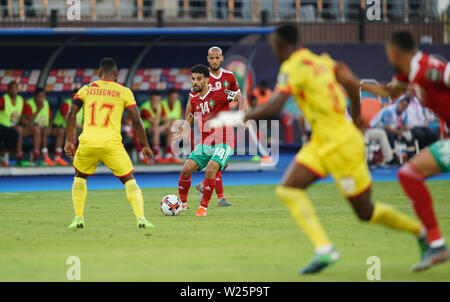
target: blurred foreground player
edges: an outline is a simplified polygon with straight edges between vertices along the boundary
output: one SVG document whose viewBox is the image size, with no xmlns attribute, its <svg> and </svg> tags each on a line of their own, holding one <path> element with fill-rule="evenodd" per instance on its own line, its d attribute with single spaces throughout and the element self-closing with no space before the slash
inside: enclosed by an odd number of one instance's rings
<svg viewBox="0 0 450 302">
<path fill-rule="evenodd" d="M 306 48 L 299 46 L 299 38 L 297 27 L 290 25 L 282 25 L 275 30 L 271 37 L 271 42 L 275 53 L 282 63 L 278 77 L 275 91 L 270 101 L 250 112 L 243 118 L 239 118 L 239 114 L 234 114 L 235 122 L 232 122 L 232 115 L 228 117 L 229 124 L 236 124 L 244 120 L 256 120 L 272 116 L 280 112 L 290 95 L 294 96 L 312 129 L 311 140 L 303 146 L 285 173 L 281 184 L 276 188 L 276 194 L 288 208 L 297 224 L 304 230 L 315 248 L 315 255 L 309 265 L 301 270 L 300 274 L 309 274 L 319 272 L 339 259 L 339 254 L 321 226 L 312 204 L 305 190 L 311 183 L 329 174 L 333 176 L 341 193 L 347 198 L 359 218 L 363 221 L 368 221 L 412 233 L 424 244 L 425 235 L 419 222 L 402 214 L 390 206 L 379 202 L 373 204 L 371 200 L 371 179 L 365 158 L 363 133 L 345 116 L 346 102 L 344 94 L 340 87 L 340 83 L 344 86 L 351 100 L 353 120 L 358 125 L 362 124 L 359 105 L 359 82 L 345 65 L 335 62 L 327 54 L 317 55 Z M 219 117 L 212 123 L 225 124 L 225 116 Z"/>
<path fill-rule="evenodd" d="M 387 57 L 397 73 L 389 86 L 363 83 L 361 88 L 375 94 L 385 97 L 391 96 L 407 90 L 409 84 L 415 84 L 418 88 L 417 95 L 425 107 L 430 109 L 448 124 L 450 124 L 450 63 L 418 50 L 412 35 L 408 32 L 400 31 L 392 34 L 386 46 Z M 410 199 L 417 215 L 425 226 L 427 233 L 428 243 L 425 254 L 421 261 L 413 267 L 414 272 L 427 269 L 435 264 L 450 260 L 450 253 L 442 236 L 433 207 L 432 197 L 425 183 L 426 178 L 445 172 L 450 172 L 450 139 L 444 139 L 436 142 L 424 149 L 401 168 L 398 173 L 399 180 L 404 190 Z"/>
<path fill-rule="evenodd" d="M 115 61 L 111 58 L 105 58 L 100 61 L 99 74 L 101 79 L 84 86 L 78 91 L 70 107 L 67 119 L 67 131 L 65 149 L 67 155 L 74 158 L 73 164 L 76 171 L 72 189 L 72 197 L 76 216 L 68 228 L 71 229 L 84 228 L 83 214 L 85 201 L 87 194 L 86 180 L 89 175 L 93 175 L 99 161 L 103 162 L 124 185 L 127 198 L 131 204 L 137 220 L 137 228 L 155 227 L 144 216 L 144 209 L 142 193 L 133 176 L 133 167 L 130 159 L 122 143 L 121 128 L 121 119 L 125 109 L 143 146 L 143 152 L 151 161 L 153 154 L 148 143 L 140 115 L 132 91 L 115 82 L 118 73 Z M 80 108 L 84 108 L 84 120 L 83 131 L 79 138 L 79 145 L 76 151 L 72 140 L 76 127 L 76 116 Z"/>
</svg>

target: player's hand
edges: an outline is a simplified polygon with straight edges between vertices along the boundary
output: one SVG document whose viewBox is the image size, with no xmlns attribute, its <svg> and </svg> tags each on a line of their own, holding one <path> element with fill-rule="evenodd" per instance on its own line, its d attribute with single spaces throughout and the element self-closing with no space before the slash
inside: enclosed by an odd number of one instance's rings
<svg viewBox="0 0 450 302">
<path fill-rule="evenodd" d="M 218 116 L 211 120 L 210 121 L 210 126 L 214 128 L 229 126 L 233 127 L 234 126 L 242 126 L 245 118 L 245 113 L 241 111 L 233 112 L 227 111 L 223 111 L 218 114 Z"/>
<path fill-rule="evenodd" d="M 234 101 L 235 101 L 236 97 L 238 93 L 239 92 L 234 92 L 227 89 L 226 88 L 224 92 L 227 94 L 227 99 L 229 102 Z"/>
<path fill-rule="evenodd" d="M 148 146 L 144 146 L 142 150 L 142 152 L 145 158 L 146 157 L 149 161 L 150 162 L 151 162 L 153 158 L 153 153 L 150 147 Z"/>
<path fill-rule="evenodd" d="M 359 117 L 353 118 L 353 120 L 354 124 L 362 131 L 364 131 L 365 125 L 363 118 L 361 116 L 357 116 Z"/>
<path fill-rule="evenodd" d="M 69 156 L 73 161 L 73 158 L 75 154 L 76 150 L 75 145 L 71 142 L 66 142 L 64 149 L 65 152 L 67 156 Z"/>
</svg>

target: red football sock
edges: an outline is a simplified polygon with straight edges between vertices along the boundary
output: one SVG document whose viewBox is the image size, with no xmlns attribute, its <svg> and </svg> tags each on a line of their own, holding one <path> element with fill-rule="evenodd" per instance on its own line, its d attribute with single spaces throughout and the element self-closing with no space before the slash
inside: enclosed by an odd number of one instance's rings
<svg viewBox="0 0 450 302">
<path fill-rule="evenodd" d="M 36 160 L 38 159 L 40 154 L 39 150 L 33 150 L 33 159 Z"/>
<path fill-rule="evenodd" d="M 62 148 L 55 148 L 55 158 L 60 158 L 62 154 Z"/>
<path fill-rule="evenodd" d="M 160 147 L 159 145 L 155 145 L 154 147 L 153 145 L 153 152 L 155 157 L 159 156 L 160 152 Z"/>
<path fill-rule="evenodd" d="M 18 151 L 20 152 L 17 152 L 16 158 L 18 161 L 22 160 L 23 156 L 23 152 L 22 151 Z"/>
<path fill-rule="evenodd" d="M 191 184 L 191 176 L 187 177 L 183 177 L 180 173 L 179 183 L 178 181 L 179 191 L 179 196 L 182 202 L 185 203 L 187 202 L 187 198 L 188 194 Z"/>
<path fill-rule="evenodd" d="M 427 231 L 428 242 L 430 243 L 433 241 L 441 239 L 442 237 L 434 211 L 431 195 L 424 182 L 424 178 L 420 171 L 411 164 L 407 163 L 399 170 L 398 175 L 399 180 L 405 192 L 409 196 L 416 213 L 424 225 Z"/>
<path fill-rule="evenodd" d="M 210 178 L 205 178 L 205 179 L 203 182 L 203 196 L 201 204 L 204 208 L 207 208 L 211 198 L 213 192 L 216 185 L 216 180 L 215 178 L 209 179 Z"/>
<path fill-rule="evenodd" d="M 216 174 L 216 183 L 215 188 L 216 194 L 219 199 L 223 197 L 223 189 L 222 176 L 221 171 L 218 171 Z"/>
</svg>

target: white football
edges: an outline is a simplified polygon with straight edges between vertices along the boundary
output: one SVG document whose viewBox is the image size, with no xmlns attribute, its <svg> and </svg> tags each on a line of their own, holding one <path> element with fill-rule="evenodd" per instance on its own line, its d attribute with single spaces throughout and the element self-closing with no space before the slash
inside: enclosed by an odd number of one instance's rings
<svg viewBox="0 0 450 302">
<path fill-rule="evenodd" d="M 162 213 L 167 216 L 175 216 L 179 214 L 182 210 L 182 203 L 178 196 L 174 195 L 167 195 L 162 199 L 160 208 Z"/>
</svg>

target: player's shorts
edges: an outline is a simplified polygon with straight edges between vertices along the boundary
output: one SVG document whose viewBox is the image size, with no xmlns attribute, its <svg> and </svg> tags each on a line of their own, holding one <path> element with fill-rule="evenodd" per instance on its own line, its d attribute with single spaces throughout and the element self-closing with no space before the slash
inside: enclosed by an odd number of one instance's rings
<svg viewBox="0 0 450 302">
<path fill-rule="evenodd" d="M 204 169 L 207 165 L 210 160 L 217 162 L 220 166 L 222 172 L 234 152 L 232 148 L 226 144 L 209 145 L 199 144 L 197 146 L 187 158 L 193 160 L 198 164 L 200 170 Z"/>
<path fill-rule="evenodd" d="M 366 163 L 365 154 L 365 146 L 362 133 L 355 127 L 349 127 L 349 132 L 345 139 L 336 144 L 325 143 L 319 144 L 313 139 L 302 148 L 296 156 L 297 162 L 304 166 L 313 173 L 320 177 L 324 177 L 330 174 L 334 178 L 339 189 L 344 196 L 349 197 L 356 197 L 364 192 L 371 186 L 372 180 Z"/>
<path fill-rule="evenodd" d="M 442 172 L 450 172 L 450 139 L 446 139 L 444 140 L 440 140 L 430 145 L 429 149 L 430 149 L 431 153 L 436 160 Z"/>
<path fill-rule="evenodd" d="M 130 175 L 133 171 L 132 163 L 123 145 L 121 144 L 105 147 L 90 147 L 86 144 L 80 143 L 76 151 L 73 163 L 75 169 L 81 173 L 89 175 L 93 175 L 99 162 L 103 162 L 112 172 L 116 176 L 120 178 Z"/>
</svg>

